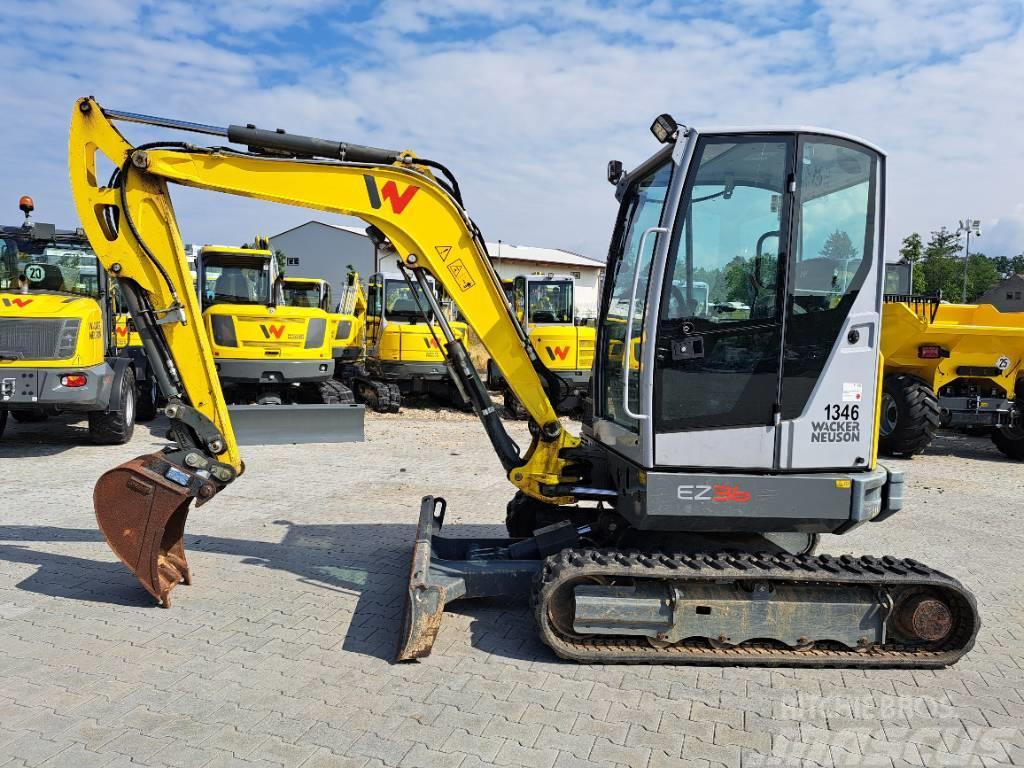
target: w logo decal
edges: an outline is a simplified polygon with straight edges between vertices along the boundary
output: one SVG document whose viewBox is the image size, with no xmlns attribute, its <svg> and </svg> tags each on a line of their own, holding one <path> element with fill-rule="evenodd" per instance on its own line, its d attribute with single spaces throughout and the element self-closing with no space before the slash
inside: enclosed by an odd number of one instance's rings
<svg viewBox="0 0 1024 768">
<path fill-rule="evenodd" d="M 570 350 L 570 346 L 563 346 L 555 347 L 547 346 L 546 350 L 552 361 L 556 359 L 563 361 L 565 360 Z"/>
<path fill-rule="evenodd" d="M 272 337 L 276 339 L 280 339 L 284 331 L 285 327 L 284 325 L 265 325 L 261 324 L 260 327 L 266 339 L 270 339 Z"/>
<path fill-rule="evenodd" d="M 8 307 L 12 305 L 12 304 L 20 308 L 23 308 L 32 303 L 34 299 L 25 299 L 17 298 L 11 299 L 3 298 L 3 304 Z"/>
<path fill-rule="evenodd" d="M 416 185 L 408 185 L 403 192 L 399 193 L 398 186 L 394 180 L 388 180 L 378 192 L 376 180 L 371 175 L 365 174 L 363 176 L 371 207 L 376 210 L 381 208 L 383 199 L 389 201 L 393 211 L 396 215 L 401 214 L 419 189 Z"/>
</svg>

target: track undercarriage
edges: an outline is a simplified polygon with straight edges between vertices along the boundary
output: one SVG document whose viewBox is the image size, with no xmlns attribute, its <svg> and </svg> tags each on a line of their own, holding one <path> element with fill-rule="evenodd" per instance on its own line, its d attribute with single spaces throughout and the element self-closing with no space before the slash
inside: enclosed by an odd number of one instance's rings
<svg viewBox="0 0 1024 768">
<path fill-rule="evenodd" d="M 546 526 L 527 539 L 450 539 L 437 535 L 444 520 L 445 501 L 427 496 L 423 501 L 411 572 L 405 625 L 397 658 L 406 660 L 428 655 L 446 603 L 459 598 L 530 594 L 541 638 L 560 657 L 582 662 L 933 668 L 952 664 L 971 648 L 980 623 L 973 597 L 954 579 L 909 558 L 789 554 L 762 538 L 762 551 L 745 551 L 737 547 L 711 551 L 668 552 L 657 548 L 611 548 L 591 545 L 595 531 L 571 521 Z M 738 545 L 749 548 L 752 542 L 736 539 Z"/>
</svg>

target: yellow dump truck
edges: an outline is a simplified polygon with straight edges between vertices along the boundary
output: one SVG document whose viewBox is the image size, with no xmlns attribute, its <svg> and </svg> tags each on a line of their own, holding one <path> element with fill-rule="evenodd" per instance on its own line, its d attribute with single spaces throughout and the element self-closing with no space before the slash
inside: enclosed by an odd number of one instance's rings
<svg viewBox="0 0 1024 768">
<path fill-rule="evenodd" d="M 887 454 L 910 456 L 926 450 L 938 427 L 989 428 L 993 442 L 1006 456 L 1024 461 L 1024 313 L 1002 313 L 990 305 L 946 304 L 938 298 L 907 294 L 886 294 L 880 343 L 885 363 L 880 422 L 880 449 Z"/>
<path fill-rule="evenodd" d="M 21 226 L 0 226 L 0 435 L 6 426 L 8 415 L 21 422 L 37 422 L 62 411 L 87 414 L 91 441 L 102 444 L 122 444 L 131 439 L 136 421 L 155 417 L 155 390 L 138 336 L 133 345 L 123 318 L 115 308 L 115 282 L 100 265 L 82 230 L 61 230 L 50 224 L 30 220 L 35 204 L 27 195 L 19 201 L 26 220 Z"/>
<path fill-rule="evenodd" d="M 574 278 L 549 275 L 520 275 L 509 281 L 503 281 L 507 296 L 519 321 L 529 337 L 532 347 L 545 367 L 557 377 L 559 390 L 550 394 L 560 410 L 572 410 L 579 407 L 589 391 L 596 339 L 596 327 L 577 324 L 574 305 L 575 283 Z M 487 388 L 502 392 L 506 411 L 517 419 L 523 417 L 525 412 L 510 390 L 501 372 L 491 359 L 487 361 Z"/>
</svg>

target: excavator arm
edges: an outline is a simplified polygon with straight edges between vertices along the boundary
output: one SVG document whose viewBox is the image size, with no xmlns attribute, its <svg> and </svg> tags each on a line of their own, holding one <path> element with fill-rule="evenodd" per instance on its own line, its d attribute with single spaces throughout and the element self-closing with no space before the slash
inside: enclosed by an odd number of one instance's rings
<svg viewBox="0 0 1024 768">
<path fill-rule="evenodd" d="M 104 110 L 92 97 L 77 101 L 71 120 L 69 159 L 72 189 L 82 224 L 103 266 L 117 275 L 168 407 L 174 443 L 161 453 L 140 457 L 105 474 L 97 484 L 94 500 L 98 522 L 111 547 L 164 606 L 174 585 L 190 580 L 181 539 L 190 501 L 205 502 L 238 476 L 243 467 L 203 325 L 168 190 L 170 183 L 358 217 L 382 233 L 396 250 L 401 266 L 417 281 L 429 274 L 450 293 L 534 423 L 532 444 L 522 455 L 506 432 L 461 343 L 447 336 L 447 363 L 471 400 L 512 482 L 529 496 L 560 505 L 574 501 L 567 489 L 580 477 L 567 454 L 580 443 L 561 427 L 545 387 L 545 371 L 508 304 L 488 258 L 482 237 L 462 206 L 456 182 L 444 183 L 430 169 L 444 167 L 414 155 L 238 126 L 227 129 Z M 226 137 L 249 148 L 199 147 L 178 141 L 132 146 L 112 124 L 118 119 Z M 105 157 L 116 167 L 109 180 L 97 177 L 97 154 Z"/>
</svg>

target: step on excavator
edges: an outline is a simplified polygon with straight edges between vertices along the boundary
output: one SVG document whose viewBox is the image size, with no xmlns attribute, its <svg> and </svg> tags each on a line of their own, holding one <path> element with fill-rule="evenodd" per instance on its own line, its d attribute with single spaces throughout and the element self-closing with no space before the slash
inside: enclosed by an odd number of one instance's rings
<svg viewBox="0 0 1024 768">
<path fill-rule="evenodd" d="M 464 388 L 516 493 L 507 510 L 509 526 L 530 535 L 482 539 L 444 536 L 445 501 L 432 495 L 422 499 L 397 659 L 408 660 L 429 654 L 447 602 L 480 596 L 530 595 L 540 636 L 559 657 L 581 661 L 922 668 L 950 665 L 972 647 L 980 622 L 973 596 L 958 581 L 912 558 L 813 554 L 819 537 L 889 520 L 903 507 L 903 475 L 876 463 L 885 155 L 865 141 L 836 132 L 803 128 L 696 130 L 659 115 L 651 129 L 662 146 L 629 174 L 614 160 L 608 168 L 619 202 L 598 326 L 593 412 L 578 438 L 560 424 L 548 393 L 558 389 L 507 302 L 453 174 L 442 164 L 413 154 L 240 125 L 218 127 L 104 109 L 90 97 L 74 105 L 70 137 L 70 178 L 78 210 L 104 264 L 118 271 L 168 405 L 173 442 L 160 452 L 130 460 L 100 477 L 93 496 L 97 520 L 110 546 L 165 607 L 175 585 L 191 581 L 181 537 L 191 501 L 204 505 L 239 476 L 242 464 L 193 294 L 167 186 L 177 184 L 355 216 L 382 230 L 438 319 L 449 369 Z M 430 276 L 449 292 L 529 415 L 531 443 L 524 451 L 513 441 L 428 286 Z M 174 140 L 131 146 L 113 125 L 118 120 L 215 135 L 217 146 L 208 149 Z M 857 255 L 835 262 L 823 244 L 836 229 L 849 233 Z M 710 285 L 710 301 L 697 303 L 673 286 L 696 286 L 698 279 Z M 107 186 L 95 174 L 97 151 L 120 169 Z M 638 354 L 621 354 L 626 340 Z"/>
</svg>

